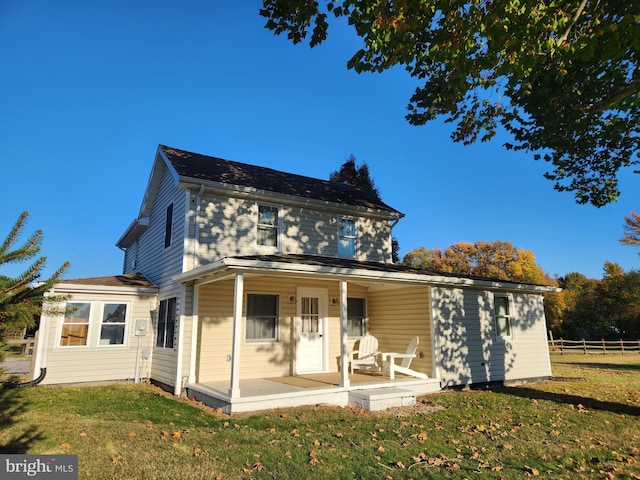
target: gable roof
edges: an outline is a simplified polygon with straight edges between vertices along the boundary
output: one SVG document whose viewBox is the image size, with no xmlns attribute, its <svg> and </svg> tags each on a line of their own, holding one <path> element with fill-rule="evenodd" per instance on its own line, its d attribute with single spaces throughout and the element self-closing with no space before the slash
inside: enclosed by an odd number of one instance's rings
<svg viewBox="0 0 640 480">
<path fill-rule="evenodd" d="M 280 171 L 265 167 L 257 166 L 186 151 L 166 146 L 160 144 L 159 149 L 181 179 L 191 179 L 196 182 L 214 182 L 264 191 L 351 206 L 384 211 L 400 218 L 403 214 L 371 195 L 353 186 Z"/>
</svg>

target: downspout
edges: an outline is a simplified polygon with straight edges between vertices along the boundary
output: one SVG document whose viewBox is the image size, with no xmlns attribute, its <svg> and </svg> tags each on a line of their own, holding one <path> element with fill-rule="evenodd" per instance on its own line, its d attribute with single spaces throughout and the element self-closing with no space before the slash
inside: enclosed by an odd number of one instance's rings
<svg viewBox="0 0 640 480">
<path fill-rule="evenodd" d="M 439 328 L 438 328 L 436 311 L 433 296 L 433 287 L 429 287 L 428 292 L 430 297 L 431 311 L 431 327 L 432 355 L 433 369 L 435 374 L 435 378 L 439 380 L 442 388 L 442 381 L 440 365 L 439 344 Z"/>
</svg>

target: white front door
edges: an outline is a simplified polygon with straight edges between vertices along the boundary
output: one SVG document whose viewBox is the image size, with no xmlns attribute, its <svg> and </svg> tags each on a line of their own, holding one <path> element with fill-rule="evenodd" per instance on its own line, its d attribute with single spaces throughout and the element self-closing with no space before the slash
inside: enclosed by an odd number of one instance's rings
<svg viewBox="0 0 640 480">
<path fill-rule="evenodd" d="M 323 372 L 327 370 L 327 355 L 328 337 L 327 332 L 328 294 L 326 289 L 310 288 L 299 288 L 297 298 L 296 333 L 297 338 L 296 359 L 296 373 L 300 374 L 305 373 Z"/>
</svg>

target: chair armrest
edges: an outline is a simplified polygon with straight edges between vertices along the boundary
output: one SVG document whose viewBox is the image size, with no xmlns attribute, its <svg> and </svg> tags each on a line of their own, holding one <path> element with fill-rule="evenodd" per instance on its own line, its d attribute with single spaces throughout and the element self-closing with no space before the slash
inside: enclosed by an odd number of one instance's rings
<svg viewBox="0 0 640 480">
<path fill-rule="evenodd" d="M 384 361 L 386 361 L 387 357 L 391 357 L 390 358 L 392 362 L 394 358 L 415 358 L 417 354 L 396 353 L 388 352 L 384 352 L 386 353 L 381 353 L 383 362 Z"/>
</svg>

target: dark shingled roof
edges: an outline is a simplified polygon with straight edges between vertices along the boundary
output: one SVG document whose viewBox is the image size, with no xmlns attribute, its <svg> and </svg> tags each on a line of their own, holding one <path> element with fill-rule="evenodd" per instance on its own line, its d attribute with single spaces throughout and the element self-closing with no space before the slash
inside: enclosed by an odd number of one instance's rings
<svg viewBox="0 0 640 480">
<path fill-rule="evenodd" d="M 381 210 L 402 215 L 396 210 L 372 196 L 352 186 L 279 171 L 272 169 L 223 159 L 185 151 L 166 146 L 159 146 L 180 176 L 205 181 L 212 181 L 252 188 L 265 191 L 336 203 Z"/>
<path fill-rule="evenodd" d="M 477 281 L 481 281 L 498 282 L 502 284 L 544 286 L 542 285 L 495 278 L 482 277 L 471 275 L 417 269 L 400 264 L 367 261 L 363 261 L 352 259 L 301 254 L 271 254 L 240 256 L 231 257 L 237 259 L 271 262 L 279 262 L 303 265 L 310 265 L 333 268 L 363 269 L 382 272 L 395 273 L 409 273 L 427 276 L 432 276 L 467 279 Z"/>
<path fill-rule="evenodd" d="M 61 280 L 57 283 L 62 284 L 89 285 L 97 286 L 118 287 L 156 288 L 156 286 L 141 273 L 131 273 L 129 274 L 125 274 L 113 276 L 95 277 L 89 278 L 69 279 Z"/>
</svg>

